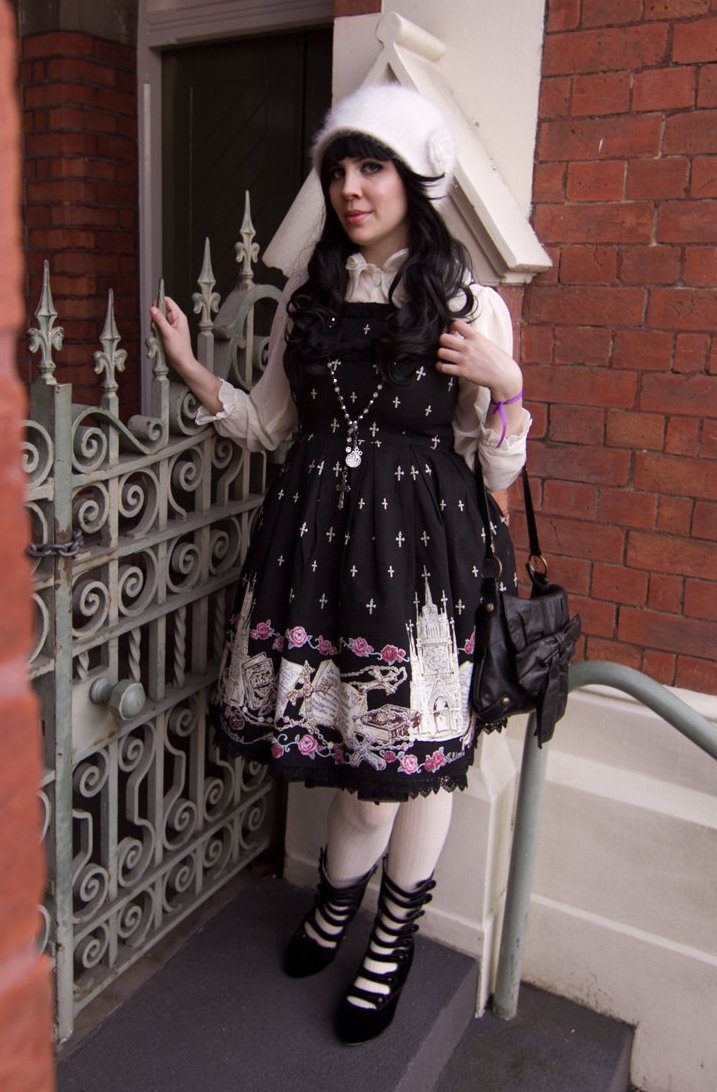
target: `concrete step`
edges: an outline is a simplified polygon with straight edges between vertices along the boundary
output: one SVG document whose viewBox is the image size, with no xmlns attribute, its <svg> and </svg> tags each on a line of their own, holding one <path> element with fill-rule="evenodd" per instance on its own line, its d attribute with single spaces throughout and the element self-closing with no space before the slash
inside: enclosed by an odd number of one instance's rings
<svg viewBox="0 0 717 1092">
<path fill-rule="evenodd" d="M 310 895 L 271 875 L 251 878 L 238 896 L 201 927 L 135 992 L 90 1033 L 64 1053 L 58 1064 L 57 1092 L 304 1092 L 526 1092 L 627 1092 L 626 1068 L 629 1064 L 629 1029 L 538 991 L 523 990 L 518 1018 L 506 1024 L 487 1014 L 478 1021 L 473 1018 L 477 963 L 463 954 L 418 935 L 415 963 L 392 1027 L 373 1043 L 349 1048 L 336 1041 L 333 1031 L 333 1013 L 362 956 L 371 924 L 369 916 L 360 914 L 334 964 L 319 976 L 297 981 L 286 978 L 280 966 L 286 940 L 312 901 Z"/>
</svg>

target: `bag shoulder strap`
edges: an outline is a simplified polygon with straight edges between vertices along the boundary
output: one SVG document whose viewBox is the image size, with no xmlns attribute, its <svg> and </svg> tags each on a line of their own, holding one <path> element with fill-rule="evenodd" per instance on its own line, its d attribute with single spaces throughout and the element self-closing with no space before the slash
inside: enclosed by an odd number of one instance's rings
<svg viewBox="0 0 717 1092">
<path fill-rule="evenodd" d="M 527 468 L 524 463 L 521 473 L 530 552 L 528 564 L 530 568 L 532 562 L 537 566 L 541 565 L 547 567 L 541 551 Z M 479 506 L 483 520 L 486 534 L 486 543 L 485 562 L 497 558 L 496 554 L 486 488 L 478 456 L 476 454 L 475 471 Z"/>
</svg>

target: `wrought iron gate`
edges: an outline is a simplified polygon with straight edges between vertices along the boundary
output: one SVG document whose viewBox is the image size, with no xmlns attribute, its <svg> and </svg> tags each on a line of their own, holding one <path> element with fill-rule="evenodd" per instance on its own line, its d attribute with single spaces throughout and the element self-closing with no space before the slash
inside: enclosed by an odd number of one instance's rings
<svg viewBox="0 0 717 1092">
<path fill-rule="evenodd" d="M 215 678 L 232 591 L 245 551 L 250 523 L 265 490 L 266 457 L 244 453 L 209 427 L 198 428 L 194 420 L 195 402 L 185 386 L 172 380 L 158 338 L 148 340 L 148 354 L 154 359 L 150 415 L 121 421 L 117 375 L 126 368 L 110 295 L 94 369 L 104 376 L 101 403 L 94 407 L 73 404 L 71 385 L 57 383 L 54 355 L 63 345 L 46 267 L 36 326 L 29 331 L 31 352 L 40 352 L 39 379 L 33 384 L 25 450 L 34 563 L 35 644 L 29 668 L 40 700 L 45 768 L 42 790 L 49 875 L 42 944 L 55 963 L 58 1040 L 71 1036 L 76 1013 L 186 915 L 268 845 L 272 816 L 270 784 L 262 767 L 221 759 L 205 723 L 208 691 Z M 267 339 L 254 334 L 256 304 L 273 309 L 279 290 L 253 284 L 252 267 L 258 256 L 247 199 L 241 242 L 237 244 L 238 284 L 219 311 L 208 245 L 194 305 L 199 318 L 198 354 L 212 369 L 248 390 L 261 367 Z"/>
</svg>

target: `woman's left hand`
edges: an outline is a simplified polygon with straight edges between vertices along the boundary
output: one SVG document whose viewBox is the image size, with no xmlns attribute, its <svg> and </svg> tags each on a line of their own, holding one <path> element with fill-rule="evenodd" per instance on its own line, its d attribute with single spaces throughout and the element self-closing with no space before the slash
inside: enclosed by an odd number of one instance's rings
<svg viewBox="0 0 717 1092">
<path fill-rule="evenodd" d="M 497 345 L 464 320 L 456 319 L 448 331 L 439 337 L 437 369 L 448 375 L 455 376 L 489 389 L 494 402 L 504 402 L 520 393 L 522 389 L 522 372 L 516 361 Z"/>
</svg>

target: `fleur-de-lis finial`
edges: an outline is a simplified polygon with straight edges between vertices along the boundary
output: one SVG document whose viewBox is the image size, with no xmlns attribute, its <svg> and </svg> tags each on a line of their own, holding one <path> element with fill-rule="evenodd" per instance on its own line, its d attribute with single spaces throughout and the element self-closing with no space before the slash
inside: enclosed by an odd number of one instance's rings
<svg viewBox="0 0 717 1092">
<path fill-rule="evenodd" d="M 236 261 L 240 266 L 239 280 L 241 284 L 249 284 L 253 282 L 252 264 L 258 260 L 259 252 L 259 245 L 253 241 L 256 234 L 251 218 L 249 191 L 245 191 L 245 205 L 243 221 L 240 233 L 242 241 L 235 244 Z"/>
<path fill-rule="evenodd" d="M 37 308 L 34 312 L 39 326 L 28 329 L 29 348 L 32 353 L 41 351 L 42 355 L 38 368 L 41 377 L 47 385 L 56 385 L 54 374 L 56 366 L 52 356 L 53 349 L 59 351 L 62 347 L 64 336 L 63 328 L 54 326 L 58 315 L 54 305 L 50 286 L 49 263 L 46 259 L 43 265 L 43 280 L 41 293 Z"/>
<path fill-rule="evenodd" d="M 113 291 L 110 287 L 108 294 L 108 303 L 104 326 L 100 339 L 102 350 L 95 351 L 94 356 L 95 365 L 94 369 L 97 374 L 106 373 L 102 388 L 107 395 L 112 395 L 117 391 L 116 372 L 124 372 L 127 355 L 126 349 L 118 349 L 120 339 L 115 320 Z"/>
<path fill-rule="evenodd" d="M 201 291 L 192 295 L 194 312 L 200 316 L 199 327 L 200 331 L 210 330 L 213 326 L 211 315 L 218 311 L 221 300 L 219 293 L 213 291 L 216 282 L 213 272 L 211 260 L 211 252 L 209 238 L 205 238 L 205 244 L 202 270 L 197 282 Z"/>
</svg>

